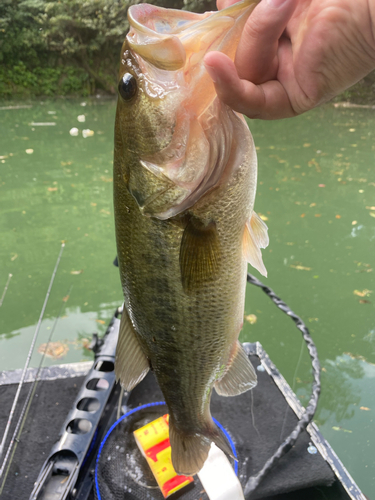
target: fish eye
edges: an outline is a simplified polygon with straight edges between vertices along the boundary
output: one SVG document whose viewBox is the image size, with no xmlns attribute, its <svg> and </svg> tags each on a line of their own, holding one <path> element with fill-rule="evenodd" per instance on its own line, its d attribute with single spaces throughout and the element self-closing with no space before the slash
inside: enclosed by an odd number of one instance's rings
<svg viewBox="0 0 375 500">
<path fill-rule="evenodd" d="M 125 73 L 121 79 L 118 86 L 118 89 L 121 96 L 125 101 L 130 101 L 136 95 L 137 91 L 137 82 L 135 78 L 132 74 L 128 73 Z"/>
</svg>

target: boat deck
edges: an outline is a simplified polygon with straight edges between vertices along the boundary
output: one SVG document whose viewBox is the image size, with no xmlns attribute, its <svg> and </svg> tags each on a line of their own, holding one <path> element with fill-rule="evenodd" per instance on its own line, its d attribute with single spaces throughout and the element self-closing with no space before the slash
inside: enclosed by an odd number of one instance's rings
<svg viewBox="0 0 375 500">
<path fill-rule="evenodd" d="M 219 421 L 232 437 L 238 453 L 239 477 L 243 487 L 247 478 L 261 469 L 265 462 L 294 428 L 303 409 L 292 391 L 259 344 L 244 344 L 258 374 L 258 384 L 254 390 L 234 398 L 222 398 L 214 392 L 212 400 L 212 414 Z M 42 467 L 49 455 L 52 447 L 61 437 L 61 430 L 69 419 L 72 408 L 90 367 L 88 362 L 44 369 L 39 382 L 19 441 L 10 460 L 10 464 L 1 496 L 3 500 L 25 500 L 29 498 Z M 298 499 L 311 500 L 325 499 L 344 500 L 352 499 L 365 500 L 363 496 L 313 423 L 299 436 L 296 445 L 278 463 L 262 482 L 250 499 L 294 500 Z M 162 395 L 153 375 L 149 374 L 143 382 L 124 399 L 124 411 L 155 401 L 162 401 Z M 5 427 L 20 377 L 20 371 L 0 373 L 0 430 Z M 94 471 L 98 442 L 95 449 L 91 449 L 87 455 L 85 474 L 80 475 L 81 487 L 76 488 L 76 496 L 70 497 L 81 500 L 94 499 Z M 181 500 L 190 498 L 208 500 L 207 495 L 203 491 L 197 479 L 193 490 L 189 490 L 180 496 Z M 35 372 L 29 370 L 21 395 L 20 408 L 25 399 Z M 106 418 L 109 426 L 115 419 L 115 406 L 113 402 Z M 124 461 L 121 477 L 132 487 L 131 478 L 126 476 L 127 465 Z M 163 499 L 159 490 L 150 490 L 150 499 L 158 500 Z M 154 418 L 166 412 L 166 406 L 161 406 L 149 416 Z M 138 423 L 134 419 L 128 423 L 129 433 Z M 127 432 L 125 419 L 119 435 Z M 122 457 L 115 457 L 111 451 L 112 459 L 119 461 Z M 139 416 L 143 424 L 146 415 Z M 117 401 L 118 387 L 116 395 L 111 397 Z M 124 495 L 124 499 L 137 497 Z"/>
</svg>

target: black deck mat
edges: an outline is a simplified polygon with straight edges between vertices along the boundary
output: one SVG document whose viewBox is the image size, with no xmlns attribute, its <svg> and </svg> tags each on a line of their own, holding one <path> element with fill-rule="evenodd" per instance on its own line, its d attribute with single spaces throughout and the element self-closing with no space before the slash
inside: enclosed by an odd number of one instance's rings
<svg viewBox="0 0 375 500">
<path fill-rule="evenodd" d="M 254 390 L 233 398 L 219 397 L 214 390 L 211 407 L 212 414 L 230 434 L 235 444 L 239 458 L 239 477 L 243 487 L 249 476 L 257 473 L 282 442 L 296 426 L 298 420 L 272 379 L 267 373 L 258 371 L 258 384 Z M 319 453 L 311 454 L 307 451 L 311 439 L 306 431 L 300 435 L 296 444 L 279 462 L 252 496 L 254 500 L 282 494 L 302 489 L 329 486 L 334 483 L 335 477 L 331 469 Z M 124 475 L 133 475 L 126 461 L 126 455 L 115 451 L 123 448 L 122 443 L 129 447 L 130 439 L 124 438 L 124 433 L 130 432 L 144 424 L 147 419 L 151 420 L 167 412 L 166 405 L 137 413 L 130 417 L 128 429 L 125 420 L 114 432 L 113 436 L 117 436 L 112 447 L 107 443 L 103 450 L 100 463 L 106 464 L 103 479 L 99 475 L 100 493 L 102 498 L 110 500 L 119 499 L 144 499 L 143 495 L 136 483 L 132 481 L 127 485 L 132 494 L 120 495 Z M 127 405 L 129 409 L 152 402 L 164 400 L 153 375 L 149 374 L 146 378 L 131 394 Z M 182 500 L 196 498 L 200 500 L 208 500 L 207 494 L 203 493 L 198 479 L 196 477 L 194 491 L 187 491 L 178 498 Z M 147 490 L 147 498 L 159 500 L 163 498 L 159 491 Z M 250 356 L 255 367 L 260 364 L 258 356 Z M 136 459 L 134 454 L 139 453 L 135 446 L 130 453 L 131 460 Z M 112 466 L 108 466 L 109 455 Z M 137 461 L 137 468 L 142 464 Z M 136 426 L 139 419 L 140 425 Z"/>
<path fill-rule="evenodd" d="M 29 413 L 19 442 L 16 449 L 5 483 L 1 496 L 1 500 L 28 500 L 40 471 L 53 445 L 57 440 L 62 426 L 78 392 L 83 382 L 84 376 L 53 380 L 43 380 L 38 383 Z M 2 437 L 14 399 L 17 389 L 17 384 L 0 386 L 0 436 Z M 12 436 L 18 419 L 18 415 L 22 408 L 31 384 L 27 383 L 23 386 L 8 438 L 8 442 L 5 448 L 5 453 L 8 446 L 9 441 Z M 0 480 L 1 485 L 5 475 Z"/>
<path fill-rule="evenodd" d="M 253 391 L 234 398 L 219 397 L 214 390 L 211 407 L 213 416 L 224 426 L 234 440 L 239 457 L 239 474 L 242 484 L 246 483 L 246 478 L 257 473 L 266 461 L 295 426 L 297 419 L 272 379 L 267 373 L 258 371 L 258 385 Z M 27 500 L 42 466 L 58 436 L 58 434 L 85 377 L 77 377 L 68 379 L 40 382 L 9 472 L 1 498 L 3 500 Z M 304 431 L 299 438 L 296 444 L 267 477 L 252 497 L 254 500 L 268 497 L 285 499 L 309 499 L 332 498 L 336 500 L 344 498 L 337 489 L 337 481 L 331 489 L 327 487 L 335 481 L 335 476 L 320 454 L 310 454 L 307 450 L 310 439 L 308 433 Z M 129 409 L 155 401 L 162 401 L 162 395 L 151 373 L 132 393 L 128 402 Z M 0 428 L 1 434 L 5 426 L 17 387 L 16 385 L 0 386 Z M 29 389 L 29 384 L 25 384 L 20 397 L 20 409 Z M 200 489 L 198 499 L 207 500 L 207 496 Z M 259 358 L 251 356 L 254 366 L 259 365 Z M 160 415 L 166 412 L 166 407 L 160 407 Z M 334 494 L 326 496 L 329 489 Z M 152 498 L 159 498 L 156 493 Z M 15 414 L 14 424 L 18 418 Z M 181 500 L 186 497 L 183 493 Z"/>
</svg>

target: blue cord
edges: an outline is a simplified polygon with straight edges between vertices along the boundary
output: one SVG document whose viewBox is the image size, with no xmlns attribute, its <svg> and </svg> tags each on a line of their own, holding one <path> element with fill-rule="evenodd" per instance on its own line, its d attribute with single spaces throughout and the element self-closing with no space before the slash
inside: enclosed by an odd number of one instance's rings
<svg viewBox="0 0 375 500">
<path fill-rule="evenodd" d="M 228 441 L 230 445 L 235 459 L 234 462 L 234 470 L 236 475 L 238 475 L 238 462 L 236 449 L 233 441 L 226 429 L 214 418 L 213 419 L 214 423 L 217 425 L 224 434 Z"/>
<path fill-rule="evenodd" d="M 98 467 L 101 454 L 103 448 L 108 438 L 117 425 L 129 416 L 143 409 L 156 406 L 162 406 L 167 404 L 164 402 L 155 402 L 153 403 L 149 403 L 138 407 L 131 410 L 125 414 L 112 425 L 106 434 L 103 440 L 100 445 L 96 461 L 95 472 L 95 484 L 98 500 L 102 500 L 99 489 L 98 478 Z M 217 420 L 213 418 L 214 423 L 219 427 L 226 437 L 230 445 L 234 456 L 237 460 L 237 456 L 236 449 L 234 443 L 229 434 L 226 430 Z M 238 474 L 238 463 L 236 459 L 234 462 L 234 469 L 237 476 Z"/>
</svg>

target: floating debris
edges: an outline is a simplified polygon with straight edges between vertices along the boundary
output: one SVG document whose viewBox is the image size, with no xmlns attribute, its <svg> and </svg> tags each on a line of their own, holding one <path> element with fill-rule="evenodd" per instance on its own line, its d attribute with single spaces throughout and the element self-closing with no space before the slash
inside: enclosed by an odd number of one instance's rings
<svg viewBox="0 0 375 500">
<path fill-rule="evenodd" d="M 31 154 L 35 151 L 32 149 L 27 149 L 24 151 L 28 154 Z"/>
<path fill-rule="evenodd" d="M 78 275 L 83 273 L 83 270 L 73 270 L 69 273 L 73 275 Z"/>
<path fill-rule="evenodd" d="M 301 265 L 290 265 L 290 267 L 298 270 L 303 270 L 308 271 L 312 270 L 312 268 L 303 266 Z"/>
<path fill-rule="evenodd" d="M 56 122 L 32 122 L 31 121 L 30 126 L 55 126 L 56 124 Z"/>
<path fill-rule="evenodd" d="M 362 297 L 368 297 L 373 291 L 366 289 L 362 290 L 364 291 L 355 290 L 352 292 L 356 295 Z"/>
<path fill-rule="evenodd" d="M 251 324 L 255 324 L 257 321 L 257 316 L 253 314 L 248 314 L 250 315 L 245 315 L 244 318 L 247 322 Z"/>
<path fill-rule="evenodd" d="M 67 344 L 57 341 L 56 342 L 44 343 L 40 345 L 38 349 L 38 353 L 54 359 L 59 359 L 66 355 L 69 350 L 69 348 Z"/>
<path fill-rule="evenodd" d="M 71 128 L 69 132 L 71 136 L 75 136 L 74 137 L 78 136 L 79 132 L 78 128 L 74 127 L 72 128 Z"/>
<path fill-rule="evenodd" d="M 86 119 L 85 115 L 79 115 L 77 118 L 78 122 L 83 123 L 87 120 Z"/>
<path fill-rule="evenodd" d="M 336 431 L 342 431 L 348 433 L 352 433 L 352 431 L 350 430 L 345 429 L 341 427 L 333 426 L 332 429 Z"/>
<path fill-rule="evenodd" d="M 82 132 L 83 139 L 84 138 L 90 137 L 94 135 L 94 131 L 93 131 L 89 129 L 84 129 Z"/>
</svg>

